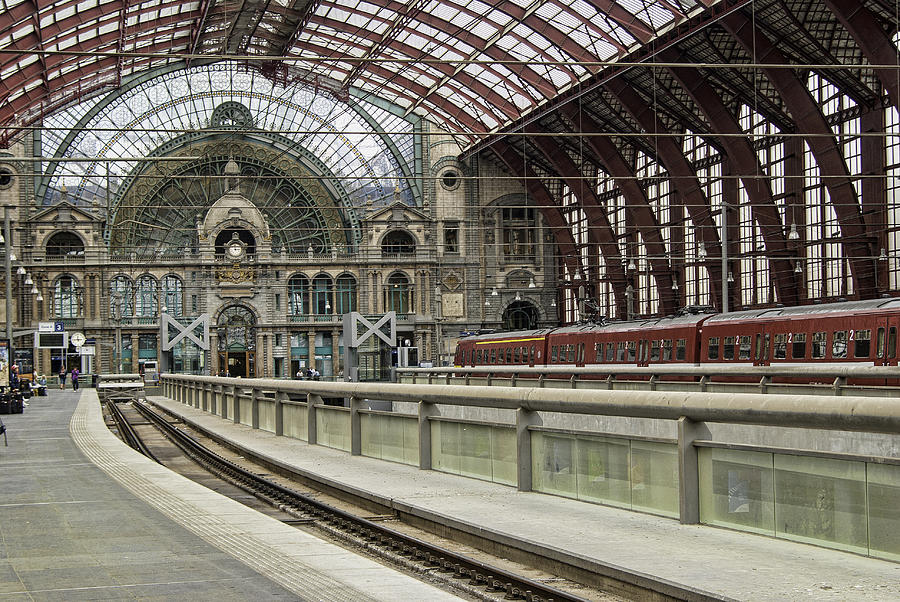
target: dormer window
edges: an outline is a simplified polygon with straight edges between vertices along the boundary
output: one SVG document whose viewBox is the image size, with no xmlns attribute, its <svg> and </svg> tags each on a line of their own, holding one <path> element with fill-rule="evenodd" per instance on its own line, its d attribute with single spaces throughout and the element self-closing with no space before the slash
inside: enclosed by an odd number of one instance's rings
<svg viewBox="0 0 900 602">
<path fill-rule="evenodd" d="M 49 259 L 58 259 L 84 256 L 84 244 L 78 236 L 70 232 L 59 232 L 50 237 L 46 245 L 46 257 Z"/>
<path fill-rule="evenodd" d="M 411 234 L 404 231 L 397 230 L 388 233 L 383 240 L 382 245 L 382 256 L 410 256 L 415 254 L 415 242 Z"/>
</svg>

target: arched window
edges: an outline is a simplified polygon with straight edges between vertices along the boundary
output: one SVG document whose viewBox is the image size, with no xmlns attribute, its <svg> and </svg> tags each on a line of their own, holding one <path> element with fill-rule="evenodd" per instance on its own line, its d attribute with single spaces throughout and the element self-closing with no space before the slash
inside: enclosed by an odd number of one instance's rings
<svg viewBox="0 0 900 602">
<path fill-rule="evenodd" d="M 226 247 L 233 237 L 241 241 L 245 246 L 246 255 L 251 256 L 256 254 L 255 238 L 251 232 L 245 229 L 239 228 L 226 228 L 217 235 L 215 242 L 215 252 L 217 256 L 223 256 L 226 251 Z"/>
<path fill-rule="evenodd" d="M 163 305 L 165 306 L 167 313 L 173 316 L 179 317 L 183 315 L 183 285 L 181 279 L 174 275 L 167 275 L 162 280 L 162 285 Z"/>
<path fill-rule="evenodd" d="M 508 261 L 533 261 L 535 255 L 537 224 L 534 208 L 526 207 L 503 207 L 502 212 L 503 253 Z"/>
<path fill-rule="evenodd" d="M 252 311 L 242 306 L 230 306 L 221 312 L 217 323 L 218 347 L 220 351 L 251 351 L 255 349 L 255 328 L 256 320 Z"/>
<path fill-rule="evenodd" d="M 53 309 L 54 317 L 62 319 L 80 317 L 81 311 L 82 290 L 75 279 L 69 275 L 61 275 L 55 282 L 53 288 Z"/>
<path fill-rule="evenodd" d="M 503 328 L 510 330 L 526 330 L 536 328 L 538 321 L 539 313 L 536 307 L 530 301 L 514 301 L 504 310 L 502 318 Z"/>
<path fill-rule="evenodd" d="M 290 277 L 288 284 L 289 315 L 294 316 L 309 314 L 309 279 L 301 275 Z"/>
<path fill-rule="evenodd" d="M 354 277 L 350 275 L 342 275 L 336 280 L 335 308 L 334 313 L 341 315 L 351 312 L 357 311 L 357 283 Z"/>
<path fill-rule="evenodd" d="M 110 307 L 110 318 L 114 320 L 120 320 L 124 318 L 131 318 L 134 314 L 134 288 L 131 279 L 123 275 L 118 275 L 110 281 L 109 291 Z"/>
<path fill-rule="evenodd" d="M 383 256 L 409 256 L 415 254 L 415 242 L 411 234 L 404 231 L 396 230 L 388 233 L 383 239 L 381 247 Z"/>
<path fill-rule="evenodd" d="M 135 303 L 136 316 L 141 317 L 151 317 L 156 315 L 158 306 L 158 291 L 156 279 L 150 275 L 143 275 L 137 281 Z"/>
<path fill-rule="evenodd" d="M 412 287 L 407 277 L 401 273 L 395 273 L 388 278 L 385 293 L 385 307 L 386 311 L 394 311 L 398 314 L 406 314 L 411 313 L 412 307 Z"/>
<path fill-rule="evenodd" d="M 312 305 L 314 313 L 321 315 L 331 314 L 333 306 L 333 282 L 331 278 L 325 275 L 314 277 L 313 284 L 313 301 Z"/>
<path fill-rule="evenodd" d="M 51 236 L 47 242 L 46 247 L 46 257 L 49 259 L 55 259 L 77 257 L 84 257 L 84 245 L 82 241 L 76 234 L 69 232 L 60 232 Z"/>
</svg>

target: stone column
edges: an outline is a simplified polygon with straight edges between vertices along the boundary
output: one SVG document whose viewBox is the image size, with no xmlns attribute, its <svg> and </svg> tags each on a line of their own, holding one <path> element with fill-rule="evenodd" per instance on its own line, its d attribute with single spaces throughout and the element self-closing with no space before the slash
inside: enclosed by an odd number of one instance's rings
<svg viewBox="0 0 900 602">
<path fill-rule="evenodd" d="M 131 333 L 131 349 L 132 353 L 131 366 L 131 373 L 137 373 L 139 370 L 139 337 L 137 333 Z"/>
<path fill-rule="evenodd" d="M 332 368 L 333 376 L 336 380 L 341 372 L 340 350 L 339 346 L 341 330 L 337 329 L 332 329 Z"/>
<path fill-rule="evenodd" d="M 315 369 L 315 337 L 316 333 L 315 330 L 309 330 L 308 333 L 308 367 L 314 369 Z"/>
<path fill-rule="evenodd" d="M 209 365 L 210 375 L 217 376 L 219 371 L 218 341 L 218 337 L 215 330 L 211 328 L 211 331 L 209 337 L 210 344 L 209 357 Z"/>
</svg>

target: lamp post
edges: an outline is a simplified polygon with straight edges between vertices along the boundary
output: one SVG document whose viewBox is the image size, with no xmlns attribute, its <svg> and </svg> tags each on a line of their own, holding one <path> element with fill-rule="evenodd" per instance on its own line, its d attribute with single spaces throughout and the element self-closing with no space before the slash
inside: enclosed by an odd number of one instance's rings
<svg viewBox="0 0 900 602">
<path fill-rule="evenodd" d="M 729 282 L 728 277 L 729 273 L 728 266 L 728 245 L 727 222 L 727 204 L 723 201 L 722 206 L 721 223 L 722 265 L 721 269 L 722 285 L 722 313 L 727 313 L 729 310 Z"/>
<path fill-rule="evenodd" d="M 3 225 L 4 229 L 3 234 L 6 247 L 6 251 L 4 255 L 5 269 L 5 291 L 6 297 L 5 301 L 6 321 L 6 337 L 8 341 L 8 345 L 12 347 L 12 287 L 11 283 L 12 277 L 11 261 L 12 243 L 10 229 L 9 205 L 4 206 L 4 207 L 4 221 Z"/>
<path fill-rule="evenodd" d="M 116 324 L 115 335 L 115 343 L 116 371 L 117 375 L 121 373 L 122 356 L 121 349 L 121 315 L 122 311 L 121 304 L 123 297 L 122 293 L 113 293 L 112 298 L 113 304 L 112 308 L 113 312 L 113 318 Z"/>
</svg>

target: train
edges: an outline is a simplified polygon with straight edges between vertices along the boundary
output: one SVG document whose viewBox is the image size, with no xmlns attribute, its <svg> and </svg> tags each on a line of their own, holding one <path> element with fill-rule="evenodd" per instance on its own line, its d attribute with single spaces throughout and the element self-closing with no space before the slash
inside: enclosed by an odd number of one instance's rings
<svg viewBox="0 0 900 602">
<path fill-rule="evenodd" d="M 829 364 L 844 365 L 848 362 L 862 362 L 869 365 L 896 366 L 898 362 L 897 338 L 900 327 L 900 298 L 877 299 L 788 307 L 779 307 L 719 313 L 708 307 L 689 307 L 673 316 L 629 321 L 602 321 L 535 330 L 485 333 L 460 338 L 453 361 L 456 367 L 502 366 L 654 366 L 666 364 L 700 365 L 713 363 L 741 367 L 787 364 L 825 367 Z"/>
</svg>

